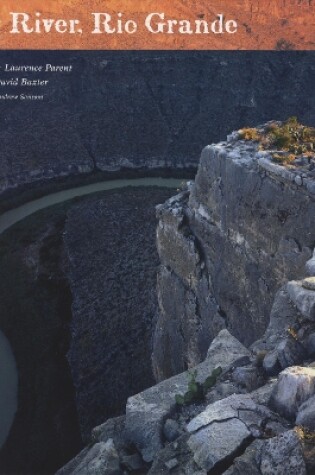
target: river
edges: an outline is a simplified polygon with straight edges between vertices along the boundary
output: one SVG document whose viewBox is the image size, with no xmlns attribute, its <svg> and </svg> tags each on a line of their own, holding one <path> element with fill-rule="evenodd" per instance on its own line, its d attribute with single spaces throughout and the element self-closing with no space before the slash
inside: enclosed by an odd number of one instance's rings
<svg viewBox="0 0 315 475">
<path fill-rule="evenodd" d="M 15 224 L 38 211 L 42 210 L 51 206 L 65 202 L 74 198 L 83 196 L 102 191 L 113 190 L 128 187 L 155 186 L 173 188 L 178 188 L 185 179 L 159 178 L 140 178 L 133 179 L 109 180 L 73 188 L 50 194 L 24 204 L 16 208 L 3 213 L 0 217 L 0 234 L 1 234 Z M 18 375 L 14 356 L 9 342 L 4 334 L 0 331 L 0 437 L 0 449 L 7 439 L 18 405 Z"/>
</svg>

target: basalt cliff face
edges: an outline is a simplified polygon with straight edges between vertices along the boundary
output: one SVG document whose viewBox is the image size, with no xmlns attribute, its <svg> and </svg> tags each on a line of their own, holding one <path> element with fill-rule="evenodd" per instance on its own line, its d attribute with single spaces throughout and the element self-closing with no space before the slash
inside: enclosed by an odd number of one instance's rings
<svg viewBox="0 0 315 475">
<path fill-rule="evenodd" d="M 36 78 L 49 81 L 43 101 L 25 101 L 1 100 L 2 110 L 0 137 L 2 148 L 0 183 L 0 192 L 8 194 L 10 189 L 14 195 L 31 185 L 33 194 L 43 184 L 47 190 L 48 183 L 68 178 L 85 177 L 97 173 L 123 173 L 134 170 L 147 172 L 153 169 L 179 170 L 197 168 L 200 152 L 205 145 L 224 139 L 229 132 L 246 124 L 253 125 L 273 118 L 281 120 L 296 113 L 305 123 L 315 124 L 313 85 L 315 76 L 314 56 L 313 52 L 263 52 L 195 52 L 51 52 L 9 52 L 1 51 L 0 59 L 9 69 L 2 77 L 8 80 L 22 74 L 9 70 L 12 65 L 37 64 L 72 65 L 72 73 L 37 73 Z M 13 86 L 9 90 L 10 94 L 39 94 L 39 87 L 22 88 Z M 34 73 L 24 73 L 25 78 L 34 79 Z"/>
<path fill-rule="evenodd" d="M 205 357 L 209 343 L 221 329 L 226 328 L 243 343 L 247 346 L 262 335 L 269 321 L 270 311 L 275 294 L 284 283 L 303 276 L 305 263 L 311 257 L 315 242 L 314 227 L 315 203 L 314 164 L 302 164 L 288 168 L 273 162 L 268 152 L 259 152 L 257 143 L 238 140 L 237 134 L 232 134 L 227 141 L 204 148 L 195 182 L 189 185 L 189 190 L 183 192 L 158 208 L 159 224 L 157 234 L 157 241 L 161 264 L 158 279 L 158 292 L 160 308 L 160 317 L 156 328 L 153 361 L 157 378 L 163 379 L 197 364 Z"/>
<path fill-rule="evenodd" d="M 105 475 L 145 474 L 154 475 L 266 475 L 287 473 L 309 475 L 315 471 L 315 265 L 314 240 L 315 198 L 314 159 L 298 159 L 292 167 L 275 164 L 269 152 L 259 152 L 257 143 L 242 141 L 236 132 L 225 142 L 205 148 L 203 152 L 195 183 L 188 183 L 188 189 L 158 207 L 159 222 L 157 240 L 161 263 L 158 281 L 160 316 L 156 329 L 153 362 L 157 377 L 164 381 L 128 399 L 125 415 L 107 421 L 92 431 L 91 444 L 56 474 L 61 475 L 77 475 L 101 473 Z M 188 365 L 191 370 L 182 372 Z"/>
</svg>

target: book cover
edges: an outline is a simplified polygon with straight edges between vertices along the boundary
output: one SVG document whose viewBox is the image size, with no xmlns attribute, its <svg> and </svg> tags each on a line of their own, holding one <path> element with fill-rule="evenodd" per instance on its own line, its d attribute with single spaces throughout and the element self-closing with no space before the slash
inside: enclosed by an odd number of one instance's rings
<svg viewBox="0 0 315 475">
<path fill-rule="evenodd" d="M 5 0 L 0 7 L 0 388 L 0 474 L 35 475 L 114 475 L 139 474 L 162 475 L 312 474 L 315 470 L 315 117 L 314 1 L 308 0 L 142 1 L 68 1 Z"/>
</svg>

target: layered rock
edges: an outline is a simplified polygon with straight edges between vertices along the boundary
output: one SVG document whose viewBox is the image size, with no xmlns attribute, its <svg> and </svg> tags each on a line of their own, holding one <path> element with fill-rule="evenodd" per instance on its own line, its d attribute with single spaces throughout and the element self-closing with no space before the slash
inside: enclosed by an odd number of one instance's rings
<svg viewBox="0 0 315 475">
<path fill-rule="evenodd" d="M 157 234 L 157 241 L 161 264 L 158 280 L 160 315 L 156 329 L 153 359 L 156 377 L 162 379 L 196 364 L 204 358 L 209 343 L 221 328 L 228 328 L 244 345 L 249 345 L 262 335 L 266 329 L 275 295 L 288 280 L 305 278 L 305 264 L 311 265 L 314 242 L 315 204 L 315 184 L 313 167 L 302 166 L 286 167 L 273 162 L 269 153 L 259 151 L 257 143 L 240 140 L 237 133 L 229 136 L 227 141 L 207 147 L 203 150 L 195 182 L 189 184 L 189 189 L 176 196 L 158 208 L 159 224 Z M 294 303 L 305 316 L 312 320 L 314 303 L 313 292 L 298 283 L 288 285 L 289 307 Z"/>
<path fill-rule="evenodd" d="M 47 183 L 58 178 L 81 176 L 97 172 L 122 172 L 132 169 L 149 171 L 153 168 L 179 169 L 197 167 L 200 151 L 206 144 L 220 140 L 230 131 L 245 124 L 252 124 L 273 117 L 281 120 L 295 113 L 307 123 L 315 123 L 313 89 L 315 70 L 312 60 L 312 52 L 284 52 L 276 56 L 273 52 L 235 52 L 232 57 L 228 52 L 99 52 L 35 51 L 11 52 L 1 51 L 1 64 L 72 64 L 72 73 L 37 73 L 38 79 L 50 80 L 43 101 L 2 101 L 1 136 L 2 148 L 0 182 L 0 193 L 13 189 L 15 196 L 24 185 L 32 185 L 32 192 L 38 182 Z M 28 87 L 28 93 L 39 94 L 39 88 Z M 17 86 L 13 93 L 26 92 Z M 31 72 L 22 75 L 33 80 Z"/>
</svg>

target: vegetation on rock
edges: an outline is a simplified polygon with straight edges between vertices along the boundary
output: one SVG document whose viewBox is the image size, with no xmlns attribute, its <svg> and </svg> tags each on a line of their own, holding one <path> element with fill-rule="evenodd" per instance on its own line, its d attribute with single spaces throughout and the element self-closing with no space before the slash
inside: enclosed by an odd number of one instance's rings
<svg viewBox="0 0 315 475">
<path fill-rule="evenodd" d="M 183 395 L 176 394 L 175 398 L 177 405 L 185 405 L 190 404 L 194 402 L 202 401 L 207 393 L 216 383 L 217 379 L 222 373 L 222 368 L 218 367 L 213 370 L 211 375 L 202 383 L 196 381 L 197 374 L 196 370 L 192 372 L 188 372 L 189 376 L 188 391 Z"/>
<path fill-rule="evenodd" d="M 300 438 L 301 439 L 305 442 L 314 446 L 315 444 L 315 432 L 312 431 L 305 427 L 301 426 L 297 426 L 296 429 L 297 432 Z"/>
<path fill-rule="evenodd" d="M 243 140 L 259 142 L 259 146 L 260 150 L 270 150 L 274 161 L 283 164 L 293 164 L 296 158 L 301 157 L 306 158 L 310 161 L 311 158 L 315 158 L 315 128 L 302 125 L 298 121 L 296 117 L 291 117 L 285 123 L 271 122 L 263 129 L 253 128 L 245 128 L 239 131 L 239 137 Z"/>
</svg>

